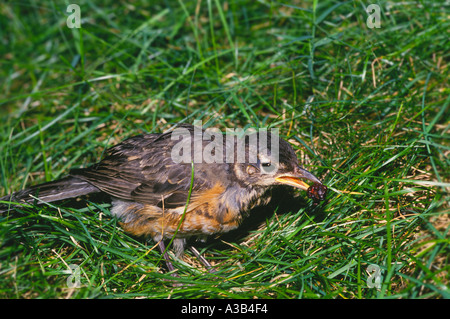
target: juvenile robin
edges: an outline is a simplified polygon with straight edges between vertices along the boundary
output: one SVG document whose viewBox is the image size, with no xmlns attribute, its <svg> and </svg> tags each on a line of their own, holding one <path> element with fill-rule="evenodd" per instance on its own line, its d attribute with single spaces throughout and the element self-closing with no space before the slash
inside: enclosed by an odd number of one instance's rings
<svg viewBox="0 0 450 319">
<path fill-rule="evenodd" d="M 169 271 L 175 270 L 167 255 L 164 242 L 173 239 L 173 245 L 177 255 L 181 255 L 186 245 L 186 240 L 192 237 L 204 238 L 211 235 L 219 235 L 237 228 L 243 219 L 255 206 L 266 205 L 271 199 L 271 190 L 282 185 L 287 185 L 308 191 L 308 196 L 318 201 L 325 199 L 327 188 L 312 174 L 299 166 L 297 158 L 291 146 L 281 138 L 266 131 L 265 136 L 258 132 L 240 137 L 223 139 L 223 143 L 211 143 L 220 141 L 220 136 L 205 138 L 205 130 L 197 129 L 190 125 L 183 124 L 175 128 L 183 133 L 174 137 L 175 131 L 158 134 L 148 134 L 132 137 L 109 149 L 102 161 L 86 168 L 71 170 L 67 177 L 28 188 L 3 197 L 0 201 L 9 201 L 0 208 L 0 212 L 15 208 L 13 203 L 22 202 L 35 203 L 33 196 L 44 202 L 52 202 L 99 192 L 107 193 L 112 199 L 111 213 L 119 218 L 121 225 L 125 231 L 133 235 L 151 238 L 157 243 L 165 259 Z M 211 269 L 210 264 L 191 246 L 191 250 L 207 268 Z M 311 188 L 304 180 L 313 183 Z M 198 156 L 199 151 L 208 156 Z"/>
</svg>

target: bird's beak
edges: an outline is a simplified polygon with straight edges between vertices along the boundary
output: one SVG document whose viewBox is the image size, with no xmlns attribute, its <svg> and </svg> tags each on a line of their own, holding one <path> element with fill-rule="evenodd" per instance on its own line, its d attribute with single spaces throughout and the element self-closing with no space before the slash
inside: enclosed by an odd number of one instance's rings
<svg viewBox="0 0 450 319">
<path fill-rule="evenodd" d="M 280 183 L 288 185 L 299 188 L 307 191 L 310 186 L 301 179 L 305 179 L 308 180 L 314 183 L 317 183 L 322 184 L 322 182 L 315 176 L 311 173 L 299 167 L 296 167 L 295 172 L 292 174 L 286 174 L 276 177 L 275 180 Z"/>
</svg>

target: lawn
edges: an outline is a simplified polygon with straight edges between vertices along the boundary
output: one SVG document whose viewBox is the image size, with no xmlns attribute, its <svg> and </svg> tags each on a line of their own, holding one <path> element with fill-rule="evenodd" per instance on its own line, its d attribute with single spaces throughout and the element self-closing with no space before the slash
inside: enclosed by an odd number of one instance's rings
<svg viewBox="0 0 450 319">
<path fill-rule="evenodd" d="M 239 230 L 197 246 L 218 271 L 212 275 L 187 251 L 183 259 L 173 259 L 183 286 L 173 286 L 155 243 L 126 235 L 110 212 L 110 202 L 103 198 L 17 208 L 16 212 L 0 216 L 0 298 L 9 298 L 373 298 L 450 298 L 449 136 L 449 3 L 440 1 L 377 1 L 374 11 L 366 12 L 367 1 L 178 0 L 174 1 L 78 1 L 80 29 L 76 27 L 77 9 L 68 10 L 69 1 L 5 1 L 0 6 L 0 197 L 30 185 L 63 177 L 73 168 L 84 167 L 99 160 L 106 149 L 128 137 L 146 132 L 162 132 L 178 124 L 201 120 L 204 127 L 231 128 L 278 128 L 281 136 L 290 142 L 304 167 L 322 179 L 329 189 L 326 200 L 316 206 L 301 190 L 255 212 Z"/>
</svg>

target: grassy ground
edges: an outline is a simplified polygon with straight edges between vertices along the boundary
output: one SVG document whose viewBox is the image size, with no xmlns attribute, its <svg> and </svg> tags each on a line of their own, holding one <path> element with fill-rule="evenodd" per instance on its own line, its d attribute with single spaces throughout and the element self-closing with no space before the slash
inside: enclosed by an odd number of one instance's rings
<svg viewBox="0 0 450 319">
<path fill-rule="evenodd" d="M 212 277 L 189 253 L 175 264 L 184 286 L 175 288 L 165 280 L 164 264 L 153 244 L 126 235 L 110 215 L 107 201 L 22 208 L 14 215 L 0 217 L 0 298 L 81 298 L 86 297 L 219 298 L 449 298 L 449 124 L 449 6 L 437 1 L 377 2 L 381 9 L 380 28 L 367 28 L 366 1 L 270 1 L 179 0 L 175 1 L 77 1 L 81 10 L 81 29 L 66 27 L 68 1 L 31 1 L 23 2 L 7 1 L 0 4 L 0 196 L 36 183 L 64 176 L 72 168 L 85 166 L 100 159 L 105 148 L 129 136 L 144 132 L 161 132 L 176 123 L 202 120 L 204 125 L 224 128 L 274 126 L 291 142 L 304 166 L 322 178 L 330 190 L 326 201 L 315 207 L 302 192 L 291 207 L 267 207 L 237 232 L 198 246 L 219 271 Z M 70 264 L 80 271 L 80 288 L 71 288 Z M 375 277 L 381 277 L 380 288 L 373 287 Z"/>
</svg>

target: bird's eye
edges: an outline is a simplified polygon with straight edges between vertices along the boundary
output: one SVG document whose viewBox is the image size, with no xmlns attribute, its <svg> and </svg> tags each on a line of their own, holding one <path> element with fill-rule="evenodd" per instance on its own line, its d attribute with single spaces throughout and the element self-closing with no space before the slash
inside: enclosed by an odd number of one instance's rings
<svg viewBox="0 0 450 319">
<path fill-rule="evenodd" d="M 276 166 L 269 162 L 263 162 L 265 163 L 261 163 L 261 170 L 263 174 L 271 174 L 275 172 L 276 170 Z"/>
</svg>

